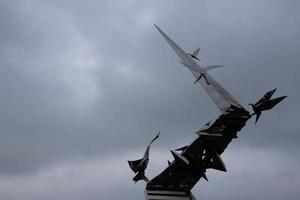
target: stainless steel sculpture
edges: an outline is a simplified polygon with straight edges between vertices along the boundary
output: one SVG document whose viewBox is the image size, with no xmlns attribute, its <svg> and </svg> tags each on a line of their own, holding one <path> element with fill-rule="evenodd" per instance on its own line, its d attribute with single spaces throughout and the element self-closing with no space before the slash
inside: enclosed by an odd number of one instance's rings
<svg viewBox="0 0 300 200">
<path fill-rule="evenodd" d="M 272 109 L 275 106 L 285 98 L 288 96 L 282 96 L 271 100 L 271 98 L 274 93 L 277 89 L 275 89 L 266 93 L 257 103 L 253 104 L 250 103 L 249 105 L 251 105 L 254 112 L 252 115 L 256 115 L 255 123 L 257 123 L 258 120 L 262 112 L 263 111 Z"/>
<path fill-rule="evenodd" d="M 128 163 L 130 167 L 134 173 L 137 173 L 135 177 L 133 177 L 133 181 L 138 182 L 136 181 L 143 180 L 149 182 L 148 178 L 145 175 L 145 171 L 149 162 L 149 153 L 151 144 L 159 137 L 160 132 L 158 132 L 158 133 L 152 141 L 150 142 L 145 151 L 143 158 L 141 159 L 130 161 L 128 161 Z"/>
<path fill-rule="evenodd" d="M 168 167 L 150 181 L 146 178 L 133 178 L 137 180 L 145 180 L 147 183 L 145 194 L 147 200 L 153 199 L 162 200 L 172 199 L 173 200 L 182 200 L 195 199 L 191 192 L 191 190 L 200 179 L 204 178 L 207 182 L 206 169 L 213 169 L 227 172 L 226 167 L 221 157 L 221 155 L 233 139 L 238 137 L 238 132 L 243 128 L 247 121 L 251 116 L 256 115 L 256 123 L 262 111 L 271 109 L 287 96 L 284 96 L 270 100 L 276 89 L 266 93 L 257 103 L 251 105 L 253 109 L 254 113 L 250 114 L 236 99 L 208 74 L 207 70 L 219 67 L 219 65 L 202 68 L 194 59 L 198 60 L 197 56 L 199 52 L 198 48 L 193 54 L 189 54 L 184 51 L 173 41 L 156 25 L 155 26 L 175 52 L 180 59 L 180 63 L 187 67 L 196 79 L 195 83 L 199 83 L 217 106 L 221 112 L 217 118 L 212 120 L 207 123 L 196 133 L 199 137 L 190 144 L 180 148 L 171 151 L 175 161 L 169 163 Z M 139 170 L 134 170 L 137 162 L 143 160 L 129 161 L 130 168 L 136 172 Z M 146 167 L 140 170 L 143 176 Z"/>
</svg>

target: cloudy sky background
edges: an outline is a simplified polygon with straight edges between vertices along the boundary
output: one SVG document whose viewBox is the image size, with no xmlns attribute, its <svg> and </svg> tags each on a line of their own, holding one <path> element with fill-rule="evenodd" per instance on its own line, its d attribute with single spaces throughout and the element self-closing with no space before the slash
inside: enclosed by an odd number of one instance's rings
<svg viewBox="0 0 300 200">
<path fill-rule="evenodd" d="M 228 168 L 228 173 L 208 171 L 209 184 L 200 180 L 193 191 L 197 199 L 288 199 L 295 200 L 300 198 L 299 115 L 300 30 L 300 2 L 295 0 L 284 1 L 274 0 L 255 1 L 237 0 L 223 1 L 219 0 L 163 1 L 130 0 L 110 1 L 85 1 L 81 0 L 67 1 L 10 1 L 0 0 L 0 7 L 0 160 L 0 198 L 4 200 L 76 199 L 144 199 L 144 183 L 131 183 L 133 174 L 128 167 L 126 160 L 139 158 L 143 154 L 145 146 L 160 129 L 162 135 L 152 148 L 148 174 L 151 179 L 167 166 L 167 159 L 172 159 L 169 150 L 191 142 L 196 138 L 194 132 L 212 118 L 218 114 L 217 108 L 198 85 L 194 85 L 192 75 L 178 63 L 178 58 L 152 25 L 156 23 L 185 50 L 190 51 L 200 47 L 201 65 L 222 64 L 227 67 L 210 73 L 244 105 L 257 100 L 268 90 L 278 88 L 276 95 L 288 95 L 287 99 L 272 111 L 265 113 L 256 126 L 251 119 L 238 138 L 233 141 L 222 156 Z"/>
</svg>

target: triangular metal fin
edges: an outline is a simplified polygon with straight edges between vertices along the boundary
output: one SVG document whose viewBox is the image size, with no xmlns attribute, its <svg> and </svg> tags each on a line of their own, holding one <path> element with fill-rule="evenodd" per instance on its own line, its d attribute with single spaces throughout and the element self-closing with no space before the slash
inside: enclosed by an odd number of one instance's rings
<svg viewBox="0 0 300 200">
<path fill-rule="evenodd" d="M 189 163 L 188 159 L 185 158 L 185 157 L 178 153 L 172 150 L 171 151 L 171 152 L 176 162 L 177 161 L 181 162 L 187 165 L 189 165 Z"/>
</svg>

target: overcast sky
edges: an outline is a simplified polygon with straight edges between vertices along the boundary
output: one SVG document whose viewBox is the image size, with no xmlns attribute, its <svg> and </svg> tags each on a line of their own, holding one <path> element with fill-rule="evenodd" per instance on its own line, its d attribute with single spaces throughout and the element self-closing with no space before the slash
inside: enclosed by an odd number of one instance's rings
<svg viewBox="0 0 300 200">
<path fill-rule="evenodd" d="M 197 199 L 266 199 L 279 200 L 283 199 L 298 200 L 300 196 L 300 156 L 299 89 L 300 55 L 300 2 L 296 0 L 228 0 L 152 1 L 140 0 L 96 1 L 70 0 L 10 1 L 0 0 L 0 165 L 0 200 L 53 200 L 97 200 L 101 199 L 120 200 L 144 199 L 145 182 L 134 184 L 131 180 L 134 175 L 128 166 L 127 160 L 140 158 L 147 144 L 160 129 L 161 136 L 152 147 L 148 174 L 151 179 L 167 166 L 167 159 L 172 159 L 169 150 L 192 142 L 197 136 L 193 133 L 218 114 L 217 108 L 201 88 L 193 84 L 194 80 L 191 74 L 178 63 L 178 59 L 152 24 L 157 24 L 175 41 L 189 53 L 200 46 L 200 65 L 221 64 L 227 66 L 210 73 L 249 110 L 248 103 L 257 101 L 266 91 L 277 88 L 275 95 L 288 95 L 287 99 L 271 111 L 263 114 L 256 126 L 253 120 L 249 120 L 246 127 L 240 132 L 240 137 L 232 142 L 222 156 L 228 169 L 228 173 L 208 171 L 209 182 L 200 181 L 193 190 Z"/>
</svg>

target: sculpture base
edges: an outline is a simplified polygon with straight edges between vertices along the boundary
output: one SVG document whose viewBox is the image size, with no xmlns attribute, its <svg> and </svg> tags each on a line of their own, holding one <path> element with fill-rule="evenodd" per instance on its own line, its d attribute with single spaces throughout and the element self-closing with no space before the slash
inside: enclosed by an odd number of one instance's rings
<svg viewBox="0 0 300 200">
<path fill-rule="evenodd" d="M 194 196 L 193 196 L 191 192 L 170 190 L 147 190 L 146 188 L 145 193 L 146 200 L 196 200 Z"/>
</svg>

